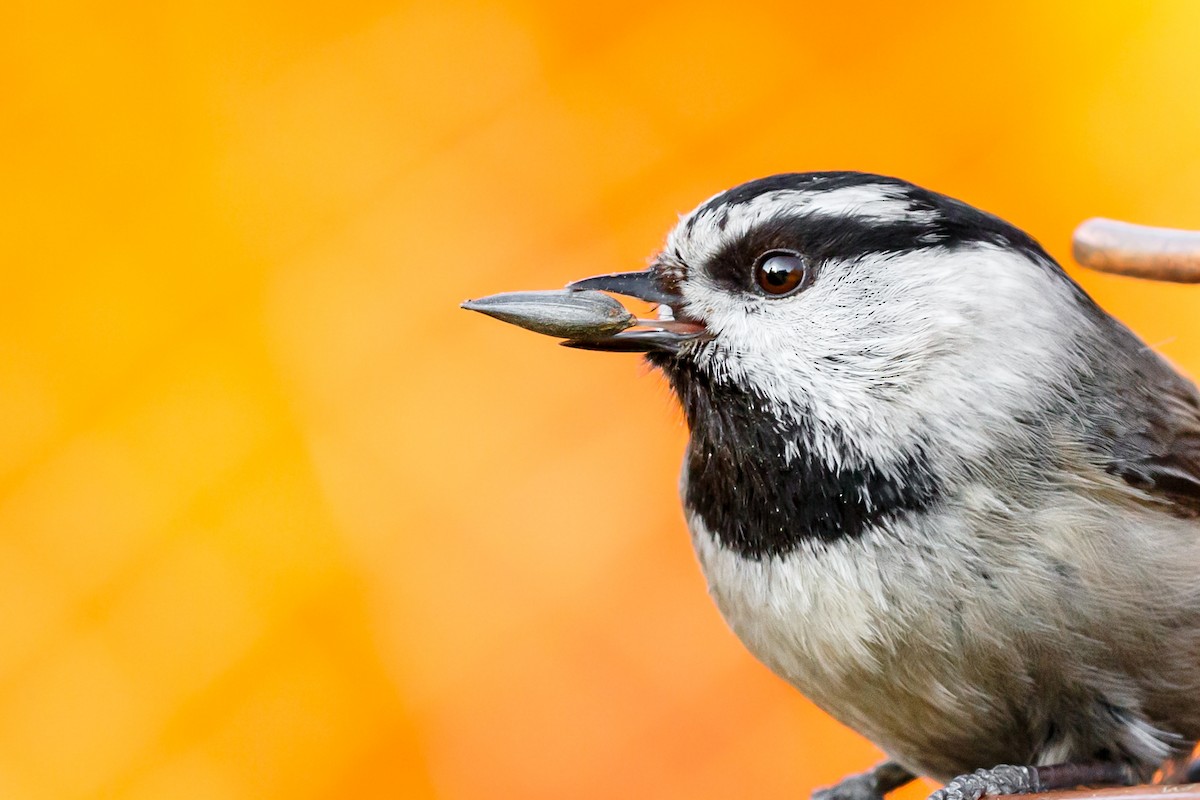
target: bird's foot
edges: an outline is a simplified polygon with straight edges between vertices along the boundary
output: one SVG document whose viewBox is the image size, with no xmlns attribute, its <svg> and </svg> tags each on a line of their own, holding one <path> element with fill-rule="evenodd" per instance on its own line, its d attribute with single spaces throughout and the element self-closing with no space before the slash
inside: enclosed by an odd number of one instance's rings
<svg viewBox="0 0 1200 800">
<path fill-rule="evenodd" d="M 852 775 L 842 780 L 834 786 L 814 791 L 811 800 L 883 800 L 885 794 L 913 780 L 914 776 L 911 772 L 891 761 L 880 764 L 869 772 Z"/>
<path fill-rule="evenodd" d="M 980 769 L 973 773 L 958 776 L 944 786 L 930 795 L 929 800 L 978 800 L 984 796 L 1022 794 L 1039 790 L 1041 786 L 1039 782 L 1036 768 L 1022 766 L 1000 765 L 989 769 Z"/>
<path fill-rule="evenodd" d="M 883 800 L 884 795 L 878 789 L 872 773 L 868 772 L 848 776 L 833 786 L 815 790 L 812 795 L 812 800 Z"/>
<path fill-rule="evenodd" d="M 982 797 L 1052 791 L 1083 786 L 1123 786 L 1136 784 L 1135 771 L 1127 765 L 1114 762 L 1085 762 L 1038 766 L 1024 766 L 1002 765 L 959 776 L 931 795 L 929 800 L 978 800 Z"/>
</svg>

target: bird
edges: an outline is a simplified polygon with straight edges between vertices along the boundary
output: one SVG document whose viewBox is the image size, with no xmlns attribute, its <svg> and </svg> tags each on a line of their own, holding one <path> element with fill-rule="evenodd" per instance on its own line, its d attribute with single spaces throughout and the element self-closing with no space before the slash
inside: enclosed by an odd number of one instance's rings
<svg viewBox="0 0 1200 800">
<path fill-rule="evenodd" d="M 814 795 L 821 800 L 874 800 L 921 775 L 943 783 L 933 800 L 973 800 L 988 795 L 1183 778 L 1200 730 L 1200 394 L 1190 381 L 1094 301 L 1033 237 L 989 212 L 902 179 L 860 172 L 806 172 L 761 177 L 719 193 L 680 218 L 647 269 L 575 280 L 555 302 L 605 293 L 653 302 L 658 317 L 589 330 L 575 317 L 564 345 L 580 349 L 639 353 L 662 374 L 681 405 L 690 432 L 679 485 L 684 517 L 711 596 L 728 626 L 755 657 L 825 711 L 882 748 L 886 762 Z M 553 334 L 555 305 L 530 292 L 515 323 L 541 322 Z M 488 297 L 465 306 L 490 313 Z"/>
</svg>

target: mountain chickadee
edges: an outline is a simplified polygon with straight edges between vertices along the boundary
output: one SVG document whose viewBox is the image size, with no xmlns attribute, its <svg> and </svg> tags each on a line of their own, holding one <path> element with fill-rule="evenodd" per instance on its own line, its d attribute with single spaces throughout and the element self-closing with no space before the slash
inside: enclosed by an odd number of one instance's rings
<svg viewBox="0 0 1200 800">
<path fill-rule="evenodd" d="M 665 374 L 684 410 L 691 433 L 680 483 L 685 515 L 710 591 L 726 621 L 755 656 L 833 716 L 878 744 L 892 760 L 818 794 L 839 800 L 875 798 L 921 774 L 949 783 L 934 796 L 946 800 L 1092 784 L 1147 782 L 1159 768 L 1176 777 L 1200 735 L 1200 400 L 1197 389 L 1091 299 L 1030 236 L 988 213 L 903 181 L 865 173 L 777 174 L 716 195 L 680 220 L 649 269 L 580 280 L 561 292 L 486 297 L 465 306 L 567 338 L 568 347 L 641 353 Z M 623 319 L 595 289 L 659 303 L 658 320 Z"/>
</svg>

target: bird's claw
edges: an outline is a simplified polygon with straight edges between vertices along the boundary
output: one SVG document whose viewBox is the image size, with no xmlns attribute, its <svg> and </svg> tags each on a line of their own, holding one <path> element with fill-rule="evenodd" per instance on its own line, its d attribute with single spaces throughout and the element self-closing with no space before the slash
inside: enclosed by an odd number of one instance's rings
<svg viewBox="0 0 1200 800">
<path fill-rule="evenodd" d="M 961 775 L 930 795 L 929 800 L 978 800 L 985 796 L 995 796 L 1027 793 L 1038 790 L 1038 781 L 1035 769 L 1023 766 L 1001 765 L 988 769 L 981 769 L 969 774 Z"/>
<path fill-rule="evenodd" d="M 815 790 L 812 795 L 812 800 L 881 800 L 891 791 L 911 781 L 915 776 L 907 769 L 892 761 L 886 761 L 867 772 L 850 776 L 831 787 Z"/>
<path fill-rule="evenodd" d="M 849 776 L 833 786 L 815 790 L 811 796 L 812 800 L 883 800 L 884 795 L 879 789 L 878 784 L 872 772 Z"/>
</svg>

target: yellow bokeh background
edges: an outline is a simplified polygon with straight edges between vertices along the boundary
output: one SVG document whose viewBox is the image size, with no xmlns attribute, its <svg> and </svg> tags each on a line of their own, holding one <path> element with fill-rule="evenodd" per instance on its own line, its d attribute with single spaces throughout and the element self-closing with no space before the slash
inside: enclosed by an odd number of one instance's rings
<svg viewBox="0 0 1200 800">
<path fill-rule="evenodd" d="M 685 429 L 662 382 L 629 357 L 577 352 L 457 309 L 459 300 L 503 290 L 558 287 L 572 278 L 644 265 L 677 215 L 718 190 L 769 172 L 845 168 L 893 173 L 980 205 L 1026 228 L 1065 261 L 1072 227 L 1088 215 L 1200 228 L 1200 4 L 1193 2 L 984 4 L 621 2 L 591 8 L 551 2 L 273 2 L 63 3 L 10 0 L 0 12 L 0 249 L 0 798 L 795 798 L 879 758 L 873 747 L 824 716 L 748 657 L 717 617 L 692 559 L 674 492 Z M 1199 290 L 1073 272 L 1099 300 L 1188 373 L 1200 374 Z"/>
</svg>

